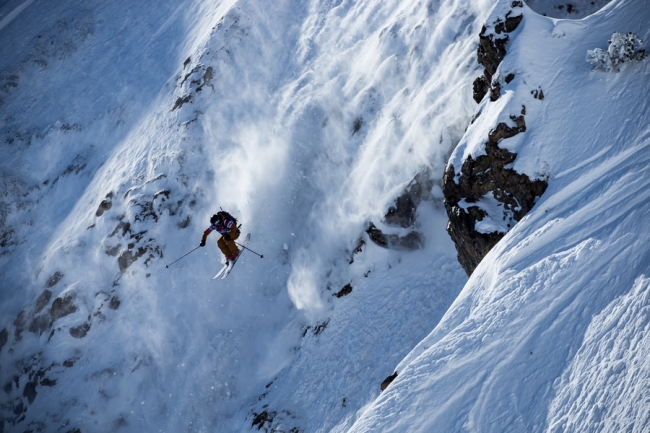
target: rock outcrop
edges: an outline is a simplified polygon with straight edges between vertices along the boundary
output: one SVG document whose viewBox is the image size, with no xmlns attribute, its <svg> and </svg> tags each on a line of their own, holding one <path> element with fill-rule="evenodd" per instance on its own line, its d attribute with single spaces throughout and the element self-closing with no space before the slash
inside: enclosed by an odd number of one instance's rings
<svg viewBox="0 0 650 433">
<path fill-rule="evenodd" d="M 71 338 L 80 339 L 85 338 L 91 330 L 92 324 L 98 324 L 106 320 L 109 313 L 105 306 L 110 310 L 118 309 L 121 302 L 117 294 L 101 291 L 96 294 L 94 302 L 84 298 L 83 294 L 69 289 L 65 290 L 56 297 L 50 289 L 58 284 L 64 276 L 62 272 L 57 271 L 46 280 L 46 289 L 29 305 L 24 308 L 13 322 L 13 333 L 11 327 L 0 330 L 0 353 L 7 346 L 3 356 L 13 353 L 20 346 L 25 330 L 38 336 L 49 333 L 48 342 L 52 339 L 56 333 L 67 330 Z M 13 379 L 2 384 L 5 401 L 0 407 L 0 431 L 30 431 L 16 427 L 25 421 L 26 415 L 43 387 L 54 387 L 63 385 L 62 375 L 65 370 L 72 367 L 80 355 L 79 351 L 76 357 L 67 359 L 62 362 L 49 359 L 42 350 L 14 361 L 15 369 L 9 376 Z M 93 310 L 85 310 L 87 305 L 94 305 Z"/>
<path fill-rule="evenodd" d="M 500 85 L 497 79 L 493 84 L 493 78 L 499 65 L 506 54 L 506 45 L 509 39 L 508 33 L 510 33 L 516 29 L 524 17 L 520 13 L 518 16 L 514 9 L 522 7 L 522 1 L 513 1 L 512 4 L 513 9 L 506 13 L 503 19 L 499 18 L 488 27 L 484 26 L 479 36 L 479 44 L 477 50 L 477 57 L 478 63 L 484 67 L 484 74 L 476 79 L 473 84 L 473 98 L 479 104 L 486 94 L 490 92 L 492 101 L 497 100 L 500 92 Z"/>
<path fill-rule="evenodd" d="M 447 230 L 456 246 L 459 262 L 469 276 L 484 257 L 512 226 L 530 211 L 547 186 L 547 182 L 543 180 L 532 180 L 525 174 L 521 174 L 508 167 L 516 159 L 516 154 L 497 146 L 500 141 L 526 131 L 523 107 L 521 116 L 510 116 L 516 126 L 510 126 L 505 123 L 499 123 L 496 128 L 490 131 L 485 148 L 486 154 L 474 158 L 470 156 L 463 161 L 457 183 L 455 179 L 456 175 L 454 165 L 449 165 L 443 177 L 443 191 L 445 198 L 445 206 L 449 219 Z M 488 216 L 487 212 L 478 205 L 479 201 L 490 194 L 497 201 L 502 210 L 502 215 L 490 215 L 490 219 L 500 219 L 505 230 L 477 231 L 476 224 Z"/>
<path fill-rule="evenodd" d="M 432 200 L 432 196 L 431 191 L 435 183 L 431 178 L 429 169 L 426 169 L 416 175 L 412 181 L 407 185 L 403 192 L 388 209 L 384 217 L 385 224 L 396 227 L 407 228 L 414 227 L 416 220 L 416 210 L 422 201 L 428 201 Z M 366 232 L 370 240 L 374 243 L 385 248 L 403 250 L 414 250 L 422 248 L 425 244 L 425 239 L 423 235 L 416 230 L 412 230 L 405 235 L 393 234 L 386 234 L 371 221 L 369 221 Z"/>
<path fill-rule="evenodd" d="M 386 224 L 404 227 L 405 228 L 411 227 L 415 222 L 415 212 L 417 208 L 423 200 L 431 200 L 431 191 L 434 185 L 433 181 L 430 177 L 430 170 L 424 170 L 416 175 L 414 179 L 409 183 L 402 194 L 398 197 L 393 205 L 389 207 L 385 217 Z"/>
<path fill-rule="evenodd" d="M 542 179 L 531 180 L 526 174 L 516 172 L 512 167 L 517 154 L 499 147 L 499 142 L 526 131 L 526 107 L 522 106 L 520 112 L 510 116 L 510 122 L 501 122 L 487 134 L 484 155 L 470 156 L 463 160 L 461 167 L 448 166 L 443 178 L 443 192 L 445 199 L 445 206 L 449 219 L 447 230 L 456 246 L 459 262 L 469 277 L 484 257 L 508 231 L 530 211 L 547 186 L 547 182 Z M 515 30 L 524 16 L 516 13 L 514 9 L 522 6 L 521 1 L 513 1 L 512 8 L 501 18 L 497 18 L 482 28 L 477 54 L 479 63 L 484 66 L 484 74 L 474 82 L 474 99 L 480 103 L 489 91 L 491 101 L 496 101 L 500 96 L 502 84 L 511 82 L 515 77 L 512 72 L 501 78 L 496 70 L 506 55 L 506 44 L 509 39 L 508 34 Z M 538 100 L 545 98 L 540 88 L 533 96 Z"/>
<path fill-rule="evenodd" d="M 382 392 L 386 389 L 387 389 L 390 384 L 397 378 L 398 374 L 399 373 L 395 372 L 394 373 L 390 375 L 381 383 L 380 388 Z"/>
<path fill-rule="evenodd" d="M 396 234 L 385 234 L 370 221 L 368 227 L 366 230 L 370 240 L 382 247 L 390 249 L 405 250 L 415 250 L 423 247 L 425 241 L 422 235 L 416 231 L 412 231 L 404 236 L 400 236 Z"/>
</svg>

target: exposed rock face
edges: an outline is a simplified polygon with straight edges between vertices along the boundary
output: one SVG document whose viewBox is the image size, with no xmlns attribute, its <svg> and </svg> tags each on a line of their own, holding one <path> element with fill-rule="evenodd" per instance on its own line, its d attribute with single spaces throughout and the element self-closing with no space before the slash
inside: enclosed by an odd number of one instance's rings
<svg viewBox="0 0 650 433">
<path fill-rule="evenodd" d="M 409 183 L 402 194 L 396 199 L 394 204 L 390 206 L 384 218 L 384 222 L 389 225 L 405 228 L 413 227 L 416 220 L 416 212 L 417 208 L 423 201 L 432 199 L 431 191 L 435 182 L 431 178 L 429 170 L 426 169 L 416 175 L 413 180 Z M 396 234 L 384 234 L 373 222 L 369 222 L 366 232 L 372 242 L 384 248 L 403 250 L 413 250 L 422 248 L 425 244 L 425 239 L 418 231 L 413 230 L 403 236 Z"/>
<path fill-rule="evenodd" d="M 50 314 L 52 321 L 55 321 L 70 314 L 74 313 L 77 309 L 73 302 L 74 298 L 74 295 L 66 295 L 64 298 L 57 297 L 54 301 L 50 310 Z"/>
<path fill-rule="evenodd" d="M 338 292 L 332 295 L 338 298 L 340 298 L 349 294 L 352 292 L 352 288 L 351 284 L 347 284 Z"/>
<path fill-rule="evenodd" d="M 0 351 L 2 350 L 3 346 L 7 343 L 8 339 L 8 332 L 6 328 L 5 328 L 0 331 Z"/>
<path fill-rule="evenodd" d="M 81 339 L 89 335 L 93 326 L 107 320 L 120 306 L 121 302 L 114 290 L 110 292 L 100 291 L 96 293 L 93 310 L 88 311 L 87 319 L 83 322 L 78 322 L 85 306 L 89 306 L 90 302 L 80 293 L 70 290 L 64 291 L 55 297 L 51 290 L 45 289 L 32 304 L 31 308 L 28 304 L 15 319 L 13 333 L 11 327 L 0 329 L 0 357 L 12 352 L 20 345 L 25 330 L 40 336 L 49 333 L 48 342 L 56 333 L 66 330 L 66 335 L 58 335 L 62 339 L 70 338 Z M 62 361 L 49 359 L 47 355 L 41 350 L 15 362 L 13 371 L 5 373 L 5 378 L 12 379 L 1 384 L 4 400 L 0 407 L 0 433 L 7 431 L 30 431 L 31 424 L 20 426 L 26 419 L 25 414 L 32 410 L 31 405 L 35 403 L 42 387 L 55 387 L 66 383 L 61 376 L 65 369 L 71 368 L 82 355 L 80 351 L 73 357 Z M 45 283 L 49 287 L 56 285 L 64 275 L 56 271 Z M 56 321 L 76 313 L 78 317 L 70 317 L 68 321 L 55 326 Z M 63 431 L 71 432 L 79 431 L 77 428 Z M 8 345 L 8 350 L 3 348 Z M 41 431 L 40 427 L 35 430 Z"/>
<path fill-rule="evenodd" d="M 545 180 L 532 180 L 525 174 L 520 174 L 510 168 L 517 155 L 497 145 L 500 141 L 526 131 L 525 115 L 527 110 L 523 106 L 519 114 L 510 116 L 511 123 L 500 123 L 489 132 L 485 146 L 485 154 L 475 158 L 471 156 L 464 160 L 457 174 L 457 168 L 450 164 L 443 176 L 443 193 L 445 197 L 445 206 L 449 219 L 447 230 L 456 246 L 459 262 L 469 276 L 487 253 L 511 228 L 527 214 L 548 186 Z M 475 102 L 480 103 L 489 92 L 491 101 L 495 101 L 500 97 L 502 85 L 510 83 L 515 77 L 514 73 L 496 72 L 506 53 L 506 46 L 510 35 L 519 25 L 524 16 L 515 9 L 523 6 L 521 1 L 515 0 L 505 15 L 482 27 L 477 53 L 478 62 L 484 67 L 484 74 L 475 80 L 473 86 Z M 544 99 L 541 89 L 533 96 L 537 99 Z M 490 216 L 486 209 L 490 209 Z"/>
<path fill-rule="evenodd" d="M 176 101 L 174 106 L 171 111 L 173 111 L 183 106 L 183 105 L 192 101 L 193 97 L 192 95 L 186 95 L 182 97 L 178 97 Z"/>
<path fill-rule="evenodd" d="M 415 221 L 415 212 L 417 208 L 423 200 L 430 200 L 431 193 L 434 183 L 430 176 L 429 170 L 425 170 L 416 175 L 406 188 L 403 194 L 397 198 L 395 204 L 389 208 L 385 216 L 385 220 L 387 224 L 399 226 L 404 228 L 411 227 Z"/>
<path fill-rule="evenodd" d="M 475 159 L 470 156 L 463 162 L 457 184 L 454 180 L 455 168 L 451 164 L 443 176 L 443 191 L 445 198 L 445 205 L 449 219 L 447 230 L 456 246 L 459 262 L 469 276 L 487 253 L 504 235 L 505 231 L 478 232 L 475 225 L 489 215 L 477 205 L 470 205 L 491 194 L 502 207 L 504 215 L 490 215 L 491 219 L 497 218 L 505 221 L 506 231 L 527 214 L 548 186 L 545 180 L 532 180 L 525 174 L 518 173 L 507 166 L 515 160 L 517 155 L 497 146 L 500 141 L 526 131 L 524 118 L 525 106 L 520 116 L 510 116 L 515 124 L 514 128 L 502 122 L 489 133 L 486 145 L 486 155 L 479 156 Z"/>
<path fill-rule="evenodd" d="M 47 280 L 46 285 L 47 288 L 50 288 L 56 285 L 63 277 L 65 275 L 58 271 L 57 271 Z"/>
<path fill-rule="evenodd" d="M 62 372 L 74 366 L 76 361 L 85 355 L 80 349 L 74 357 L 63 361 L 50 359 L 49 354 L 35 346 L 28 340 L 25 347 L 25 335 L 28 331 L 49 341 L 70 342 L 88 337 L 104 322 L 114 317 L 122 302 L 118 296 L 119 276 L 110 289 L 95 291 L 84 287 L 72 288 L 66 281 L 66 269 L 52 269 L 45 273 L 42 292 L 20 312 L 12 324 L 0 330 L 0 358 L 10 353 L 28 354 L 8 367 L 3 377 L 12 379 L 1 384 L 4 399 L 0 407 L 0 431 L 34 431 L 46 428 L 32 422 L 24 415 L 34 411 L 31 405 L 38 405 L 42 387 L 68 386 Z M 161 174 L 123 192 L 108 192 L 94 213 L 95 218 L 103 218 L 103 230 L 108 230 L 104 237 L 102 246 L 107 255 L 115 258 L 122 273 L 137 261 L 146 267 L 151 261 L 163 257 L 161 248 L 147 231 L 150 221 L 157 222 L 162 217 L 178 215 L 178 222 L 185 227 L 190 225 L 191 219 L 186 209 L 196 205 L 196 199 L 191 193 L 176 197 L 171 189 L 158 187 L 156 183 L 166 178 Z M 83 161 L 77 161 L 66 170 L 76 172 L 83 169 Z M 53 419 L 57 414 L 43 414 L 42 419 Z M 65 431 L 71 433 L 80 431 L 69 426 Z M 87 228 L 97 230 L 96 225 L 92 224 Z M 108 228 L 106 224 L 114 224 L 113 228 Z M 325 324 L 315 331 L 321 332 Z"/>
<path fill-rule="evenodd" d="M 484 67 L 484 74 L 476 79 L 473 84 L 473 98 L 478 104 L 488 92 L 491 91 L 491 100 L 495 101 L 498 97 L 500 92 L 500 86 L 499 82 L 493 83 L 493 78 L 499 65 L 507 53 L 505 47 L 509 39 L 508 34 L 515 30 L 523 19 L 523 15 L 515 15 L 514 9 L 507 13 L 503 19 L 498 19 L 489 27 L 483 26 L 482 30 L 479 36 L 479 43 L 477 51 L 477 57 L 478 63 Z M 513 1 L 512 8 L 522 7 L 521 1 Z"/>
<path fill-rule="evenodd" d="M 113 192 L 109 192 L 106 196 L 104 200 L 100 203 L 96 212 L 96 216 L 102 216 L 104 212 L 111 209 L 112 208 L 112 204 Z"/>
<path fill-rule="evenodd" d="M 24 388 L 23 395 L 23 396 L 27 398 L 29 402 L 29 405 L 33 403 L 36 397 L 37 393 L 36 389 L 37 383 L 36 381 L 31 381 L 26 384 Z"/>
<path fill-rule="evenodd" d="M 381 383 L 380 388 L 382 392 L 391 384 L 398 375 L 398 374 L 399 373 L 395 372 L 393 374 L 389 376 Z"/>
<path fill-rule="evenodd" d="M 52 292 L 51 291 L 46 289 L 38 298 L 36 302 L 36 304 L 34 312 L 36 314 L 40 313 L 43 309 L 49 302 L 52 296 Z"/>
<path fill-rule="evenodd" d="M 382 247 L 387 248 L 401 250 L 414 250 L 422 248 L 425 242 L 423 237 L 419 232 L 413 231 L 404 236 L 400 236 L 396 234 L 385 234 L 371 222 L 370 222 L 366 232 L 371 240 L 376 244 Z"/>
<path fill-rule="evenodd" d="M 16 318 L 13 323 L 14 327 L 14 337 L 15 341 L 20 341 L 22 337 L 22 333 L 27 325 L 27 314 L 23 309 Z"/>
<path fill-rule="evenodd" d="M 85 323 L 79 326 L 75 327 L 74 327 L 69 330 L 70 335 L 75 338 L 82 338 L 86 336 L 91 327 L 90 323 Z"/>
<path fill-rule="evenodd" d="M 267 406 L 269 405 L 264 405 L 261 413 L 253 412 L 251 415 L 252 419 L 251 426 L 252 431 L 259 431 L 267 433 L 277 432 L 296 433 L 303 433 L 306 431 L 298 426 L 288 427 L 296 422 L 296 415 L 288 410 L 270 410 Z M 258 401 L 264 399 L 268 392 L 261 395 L 258 399 Z"/>
<path fill-rule="evenodd" d="M 257 427 L 258 430 L 269 427 L 272 425 L 274 419 L 278 412 L 265 410 L 260 413 L 253 413 L 254 418 L 252 422 L 252 427 Z"/>
<path fill-rule="evenodd" d="M 135 262 L 139 258 L 143 256 L 147 252 L 147 248 L 141 247 L 134 251 L 128 250 L 122 252 L 118 258 L 118 262 L 120 271 L 123 272 Z"/>
<path fill-rule="evenodd" d="M 50 327 L 52 322 L 50 318 L 47 314 L 43 314 L 35 317 L 31 322 L 28 329 L 30 333 L 31 332 L 40 335 L 47 331 Z"/>
</svg>

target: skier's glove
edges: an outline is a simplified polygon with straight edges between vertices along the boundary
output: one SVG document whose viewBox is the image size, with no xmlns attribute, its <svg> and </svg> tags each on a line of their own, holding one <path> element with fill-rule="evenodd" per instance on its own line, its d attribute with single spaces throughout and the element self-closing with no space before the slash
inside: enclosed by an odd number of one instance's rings
<svg viewBox="0 0 650 433">
<path fill-rule="evenodd" d="M 201 241 L 200 243 L 200 247 L 204 247 L 206 245 L 205 241 Z"/>
<path fill-rule="evenodd" d="M 230 241 L 231 241 L 231 239 L 230 235 L 225 235 L 223 236 L 225 240 Z"/>
</svg>

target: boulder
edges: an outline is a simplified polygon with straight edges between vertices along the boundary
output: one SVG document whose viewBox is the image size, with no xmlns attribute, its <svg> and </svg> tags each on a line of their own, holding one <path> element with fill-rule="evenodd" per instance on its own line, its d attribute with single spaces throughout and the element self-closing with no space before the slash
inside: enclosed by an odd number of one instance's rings
<svg viewBox="0 0 650 433">
<path fill-rule="evenodd" d="M 423 200 L 431 200 L 431 193 L 434 183 L 430 175 L 430 170 L 426 169 L 416 175 L 412 181 L 407 186 L 404 191 L 389 208 L 385 216 L 385 222 L 390 225 L 399 226 L 405 228 L 411 227 L 415 222 L 416 217 L 415 213 L 417 208 Z"/>
<path fill-rule="evenodd" d="M 50 316 L 53 322 L 54 321 L 73 313 L 78 310 L 77 309 L 73 302 L 74 298 L 74 294 L 68 294 L 62 298 L 58 296 L 54 301 L 50 310 Z"/>
<path fill-rule="evenodd" d="M 381 383 L 380 388 L 382 392 L 391 384 L 398 375 L 398 374 L 399 373 L 395 372 L 393 374 L 389 376 Z"/>
<path fill-rule="evenodd" d="M 403 250 L 414 250 L 423 248 L 425 241 L 424 237 L 417 231 L 412 231 L 404 236 L 400 236 L 396 234 L 385 234 L 370 221 L 366 231 L 371 241 L 382 247 L 390 249 Z"/>
</svg>

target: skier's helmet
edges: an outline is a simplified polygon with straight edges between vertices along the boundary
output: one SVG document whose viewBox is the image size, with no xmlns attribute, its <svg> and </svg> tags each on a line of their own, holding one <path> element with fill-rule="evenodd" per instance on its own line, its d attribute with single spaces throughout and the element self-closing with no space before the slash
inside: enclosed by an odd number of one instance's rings
<svg viewBox="0 0 650 433">
<path fill-rule="evenodd" d="M 213 225 L 217 223 L 218 222 L 222 221 L 222 216 L 220 215 L 214 214 L 210 219 L 210 223 Z"/>
</svg>

